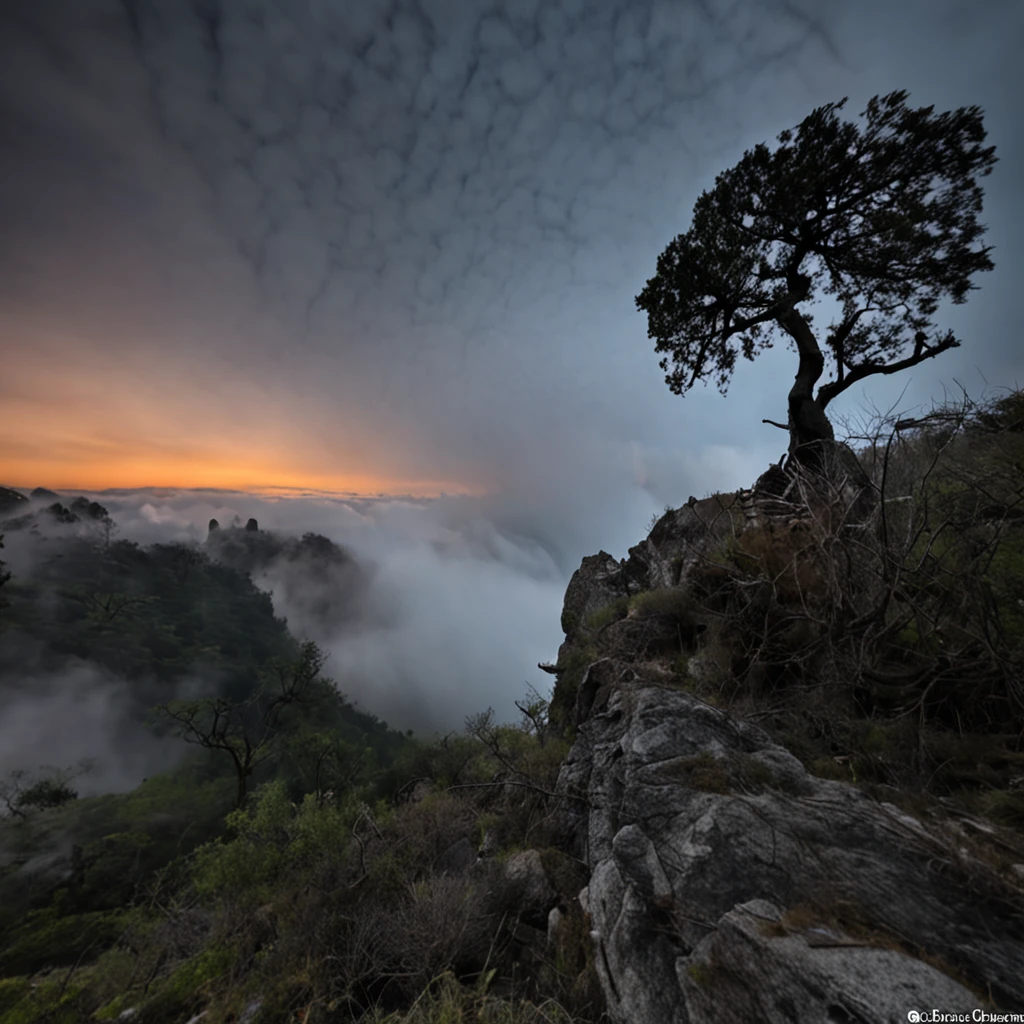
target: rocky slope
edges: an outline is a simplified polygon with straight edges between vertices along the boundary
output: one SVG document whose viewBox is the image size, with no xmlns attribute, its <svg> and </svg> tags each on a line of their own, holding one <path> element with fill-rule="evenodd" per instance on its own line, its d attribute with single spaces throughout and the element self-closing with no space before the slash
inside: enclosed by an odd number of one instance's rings
<svg viewBox="0 0 1024 1024">
<path fill-rule="evenodd" d="M 603 552 L 585 559 L 567 589 L 563 618 L 566 640 L 559 652 L 553 715 L 576 739 L 559 777 L 561 839 L 589 868 L 591 878 L 578 897 L 589 919 L 596 965 L 611 1017 L 619 1022 L 870 1022 L 906 1020 L 911 1009 L 967 1012 L 978 1007 L 1024 1008 L 1024 918 L 1021 913 L 1024 865 L 996 862 L 971 835 L 995 835 L 997 830 L 979 821 L 973 833 L 951 820 L 908 813 L 847 781 L 818 777 L 749 718 L 703 700 L 688 682 L 700 671 L 702 623 L 686 595 L 696 564 L 726 538 L 770 525 L 782 535 L 811 512 L 792 499 L 792 477 L 774 467 L 749 491 L 697 501 L 666 514 L 622 563 Z M 864 528 L 872 507 L 861 492 L 844 496 L 852 528 Z"/>
</svg>

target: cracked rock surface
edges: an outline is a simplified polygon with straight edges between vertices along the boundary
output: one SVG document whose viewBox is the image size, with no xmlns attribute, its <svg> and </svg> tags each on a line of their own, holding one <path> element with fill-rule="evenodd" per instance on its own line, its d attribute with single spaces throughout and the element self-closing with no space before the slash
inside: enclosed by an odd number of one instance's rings
<svg viewBox="0 0 1024 1024">
<path fill-rule="evenodd" d="M 560 826 L 573 853 L 590 866 L 590 881 L 580 898 L 590 917 L 597 968 L 613 1019 L 623 1022 L 865 1022 L 905 1020 L 911 1008 L 967 1012 L 991 1000 L 1001 1008 L 1024 1008 L 1024 921 L 1004 882 L 937 831 L 845 783 L 818 778 L 758 728 L 681 690 L 662 688 L 639 676 L 593 706 L 560 773 L 559 790 L 568 795 Z"/>
</svg>

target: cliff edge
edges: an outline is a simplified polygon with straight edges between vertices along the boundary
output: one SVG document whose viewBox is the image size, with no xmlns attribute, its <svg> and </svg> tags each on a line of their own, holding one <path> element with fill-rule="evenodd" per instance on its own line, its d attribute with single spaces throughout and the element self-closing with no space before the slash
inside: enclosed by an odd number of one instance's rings
<svg viewBox="0 0 1024 1024">
<path fill-rule="evenodd" d="M 879 588 L 868 552 L 880 552 L 879 503 L 862 481 L 851 491 L 848 478 L 823 490 L 774 466 L 751 490 L 690 502 L 665 514 L 622 562 L 603 552 L 584 559 L 567 589 L 563 617 L 566 636 L 556 663 L 552 718 L 575 741 L 558 777 L 560 840 L 591 872 L 579 899 L 588 921 L 596 968 L 611 1017 L 620 1022 L 870 1022 L 907 1020 L 908 1010 L 938 1008 L 947 1012 L 1024 1008 L 1024 845 L 1019 832 L 928 785 L 933 760 L 921 752 L 945 733 L 948 707 L 932 704 L 924 671 L 907 712 L 889 707 L 870 679 L 908 661 L 859 624 Z M 1009 787 L 1022 761 L 998 731 L 975 724 L 970 742 L 1004 760 Z M 892 743 L 868 761 L 852 737 L 877 734 Z M 855 647 L 874 640 L 873 656 L 851 661 Z M 778 740 L 789 735 L 800 757 Z"/>
</svg>

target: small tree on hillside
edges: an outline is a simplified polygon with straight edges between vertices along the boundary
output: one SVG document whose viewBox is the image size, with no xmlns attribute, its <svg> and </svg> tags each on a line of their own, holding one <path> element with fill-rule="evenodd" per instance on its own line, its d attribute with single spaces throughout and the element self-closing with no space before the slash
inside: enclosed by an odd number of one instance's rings
<svg viewBox="0 0 1024 1024">
<path fill-rule="evenodd" d="M 222 751 L 230 758 L 236 774 L 236 807 L 242 807 L 246 800 L 249 780 L 255 770 L 274 752 L 274 743 L 280 732 L 282 716 L 289 706 L 306 703 L 315 695 L 317 684 L 327 684 L 319 675 L 327 657 L 313 642 L 303 643 L 299 659 L 294 662 L 277 661 L 266 674 L 262 684 L 252 696 L 241 701 L 219 696 L 192 700 L 179 700 L 160 705 L 155 709 L 158 716 L 170 722 L 174 731 L 185 741 L 210 750 Z"/>
<path fill-rule="evenodd" d="M 91 771 L 95 764 L 93 759 L 86 758 L 80 760 L 75 766 L 61 769 L 43 765 L 35 775 L 21 768 L 10 771 L 6 777 L 0 781 L 0 802 L 12 816 L 26 819 L 28 811 L 49 809 L 59 807 L 78 798 L 78 792 L 72 784 L 75 780 Z"/>
<path fill-rule="evenodd" d="M 672 241 L 658 259 L 657 272 L 635 301 L 648 315 L 649 337 L 655 340 L 669 387 L 678 395 L 713 377 L 724 395 L 740 352 L 750 361 L 770 345 L 779 329 L 799 352 L 799 367 L 787 400 L 791 453 L 810 465 L 835 436 L 824 410 L 837 395 L 872 374 L 895 374 L 960 344 L 951 331 L 937 332 L 933 320 L 941 299 L 964 303 L 975 273 L 993 269 L 989 247 L 980 245 L 983 190 L 978 183 L 995 164 L 994 147 L 986 147 L 981 109 L 974 106 L 934 115 L 933 107 L 909 108 L 903 91 L 871 99 L 862 115 L 864 126 L 839 119 L 846 99 L 817 108 L 797 128 L 780 133 L 777 150 L 759 143 L 697 199 L 690 228 Z M 820 289 L 841 303 L 842 315 L 819 334 L 807 309 Z M 834 377 L 814 391 L 825 365 L 822 340 L 836 371 Z"/>
</svg>

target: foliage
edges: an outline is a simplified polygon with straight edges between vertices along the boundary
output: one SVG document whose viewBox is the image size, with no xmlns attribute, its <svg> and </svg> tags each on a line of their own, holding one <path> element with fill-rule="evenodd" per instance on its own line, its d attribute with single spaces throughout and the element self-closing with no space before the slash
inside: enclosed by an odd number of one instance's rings
<svg viewBox="0 0 1024 1024">
<path fill-rule="evenodd" d="M 376 1008 L 360 1019 L 360 1024 L 474 1024 L 479 1021 L 488 1024 L 572 1024 L 583 1019 L 567 1010 L 554 999 L 545 999 L 537 1003 L 525 998 L 499 998 L 488 994 L 487 974 L 475 987 L 467 989 L 451 972 L 444 972 L 430 982 L 407 1010 L 388 1013 Z"/>
<path fill-rule="evenodd" d="M 108 831 L 83 847 L 67 889 L 49 907 L 23 915 L 4 954 L 18 972 L 38 971 L 43 964 L 70 963 L 74 982 L 59 994 L 73 1019 L 114 1019 L 133 1008 L 139 1021 L 161 1024 L 206 1011 L 211 1023 L 234 1018 L 257 997 L 269 1019 L 284 1019 L 313 1005 L 347 1020 L 434 1020 L 441 1012 L 511 1021 L 594 1021 L 600 997 L 581 913 L 573 912 L 550 967 L 539 963 L 523 976 L 516 960 L 517 914 L 501 868 L 504 851 L 545 844 L 555 778 L 568 747 L 549 733 L 547 701 L 533 689 L 517 704 L 523 719 L 516 725 L 500 725 L 492 711 L 469 718 L 465 734 L 408 742 L 387 766 L 331 729 L 332 716 L 302 719 L 279 737 L 280 756 L 265 762 L 279 772 L 257 787 L 244 807 L 227 814 L 226 829 L 171 859 L 159 835 L 144 829 Z M 187 793 L 173 772 L 147 781 L 138 792 L 107 800 L 104 820 L 141 821 Z M 12 1005 L 29 1020 L 54 1010 L 59 986 L 17 986 L 11 992 Z M 545 848 L 545 868 L 570 901 L 582 885 L 577 861 Z M 487 843 L 491 857 L 468 874 L 448 868 L 452 851 L 469 840 Z M 115 912 L 89 910 L 107 885 Z M 201 763 L 190 768 L 192 782 L 201 779 Z"/>
<path fill-rule="evenodd" d="M 776 728 L 781 741 L 817 771 L 858 782 L 951 797 L 1005 822 L 1016 821 L 1015 781 L 1024 766 L 1019 740 L 1024 724 L 1024 597 L 1024 483 L 1018 392 L 979 404 L 963 399 L 915 419 L 888 419 L 856 438 L 866 443 L 860 456 L 875 497 L 861 518 L 852 517 L 842 481 L 828 484 L 795 470 L 793 500 L 799 518 L 777 523 L 769 519 L 712 548 L 690 576 L 689 586 L 710 622 L 703 649 L 725 652 L 724 675 L 713 683 L 717 693 L 738 708 L 757 709 L 759 720 Z"/>
<path fill-rule="evenodd" d="M 78 793 L 71 785 L 73 780 L 91 771 L 94 762 L 85 758 L 73 767 L 59 769 L 48 766 L 41 767 L 38 774 L 34 776 L 24 769 L 12 769 L 5 780 L 0 780 L 0 799 L 11 815 L 24 819 L 28 810 L 41 810 L 59 807 L 78 798 Z"/>
<path fill-rule="evenodd" d="M 124 918 L 121 912 L 102 911 L 75 915 L 62 915 L 56 906 L 43 910 L 31 912 L 6 940 L 4 949 L 0 953 L 0 968 L 6 975 L 17 975 L 37 970 L 41 962 L 51 967 L 70 966 L 93 951 L 97 954 L 113 942 L 120 933 Z"/>
<path fill-rule="evenodd" d="M 622 595 L 605 605 L 589 616 L 585 624 L 588 630 L 596 632 L 601 630 L 606 626 L 625 617 L 630 607 L 630 600 L 628 596 Z"/>
<path fill-rule="evenodd" d="M 234 695 L 249 692 L 259 667 L 275 657 L 292 657 L 298 648 L 283 622 L 275 617 L 269 595 L 257 589 L 249 576 L 210 560 L 200 548 L 184 544 L 158 545 L 146 549 L 128 541 L 116 541 L 104 549 L 80 537 L 39 541 L 31 575 L 13 580 L 4 591 L 10 591 L 10 606 L 4 614 L 9 628 L 0 641 L 12 651 L 34 641 L 44 652 L 44 667 L 76 658 L 96 664 L 127 677 L 168 687 L 199 669 L 222 677 L 226 691 Z"/>
<path fill-rule="evenodd" d="M 222 707 L 243 708 L 271 727 L 246 782 L 254 785 L 276 777 L 301 801 L 311 754 L 323 748 L 321 804 L 356 788 L 369 796 L 406 738 L 354 705 L 318 674 L 323 656 L 293 638 L 245 573 L 211 561 L 196 545 L 157 545 L 147 548 L 111 539 L 104 535 L 37 538 L 31 573 L 11 581 L 10 627 L 0 640 L 12 666 L 27 651 L 36 670 L 58 671 L 71 660 L 122 673 L 131 681 L 128 712 L 141 726 L 150 705 L 187 680 L 210 679 L 222 696 L 198 700 L 204 709 L 220 700 Z M 151 900 L 165 907 L 169 892 L 185 883 L 187 859 L 194 849 L 225 833 L 224 815 L 238 789 L 233 767 L 217 750 L 189 758 L 170 771 L 147 778 L 133 792 L 75 799 L 73 781 L 86 767 L 13 771 L 0 787 L 9 816 L 0 820 L 5 859 L 0 875 L 0 962 L 30 974 L 70 962 L 76 984 L 35 987 L 28 1019 L 55 1011 L 57 992 L 67 1013 L 77 1013 L 82 990 L 78 984 L 126 930 L 142 928 Z M 110 1004 L 116 989 L 92 1008 Z M 103 988 L 90 982 L 89 1000 Z M 6 674 L 0 684 L 18 682 Z"/>
<path fill-rule="evenodd" d="M 592 646 L 578 645 L 570 648 L 563 660 L 557 666 L 558 672 L 555 686 L 551 701 L 550 714 L 552 723 L 561 730 L 570 730 L 575 724 L 572 719 L 577 693 L 587 669 L 597 658 L 596 650 Z"/>
<path fill-rule="evenodd" d="M 687 623 L 693 612 L 693 601 L 685 587 L 665 587 L 636 594 L 630 598 L 629 607 L 638 617 L 662 617 Z"/>
<path fill-rule="evenodd" d="M 70 800 L 77 799 L 78 793 L 67 784 L 54 779 L 43 779 L 26 789 L 20 796 L 17 803 L 18 808 L 32 807 L 40 809 L 58 807 Z"/>
<path fill-rule="evenodd" d="M 725 393 L 740 353 L 750 361 L 770 345 L 777 330 L 797 345 L 801 369 L 790 397 L 791 431 L 797 430 L 799 442 L 832 435 L 823 411 L 835 396 L 870 375 L 906 369 L 959 344 L 952 332 L 928 337 L 941 299 L 964 303 L 976 273 L 993 269 L 988 247 L 980 245 L 983 190 L 977 180 L 989 174 L 995 162 L 994 147 L 986 147 L 981 109 L 972 106 L 935 115 L 933 107 L 910 108 L 905 91 L 871 99 L 862 115 L 863 127 L 840 119 L 845 100 L 818 107 L 794 129 L 780 133 L 775 151 L 762 143 L 747 151 L 736 166 L 718 175 L 714 188 L 697 199 L 690 228 L 672 241 L 658 259 L 657 270 L 635 302 L 648 316 L 649 337 L 655 340 L 668 386 L 679 395 L 711 377 Z M 823 355 L 803 307 L 814 302 L 818 288 L 842 305 L 841 317 L 827 327 L 823 341 L 835 368 L 835 378 L 811 394 L 823 368 Z"/>
<path fill-rule="evenodd" d="M 218 751 L 229 756 L 236 775 L 236 807 L 241 807 L 246 797 L 249 780 L 260 765 L 272 755 L 286 709 L 312 702 L 318 693 L 323 697 L 330 693 L 330 681 L 318 678 L 327 656 L 313 643 L 308 641 L 301 646 L 299 658 L 290 662 L 278 658 L 262 673 L 260 687 L 243 701 L 220 696 L 191 700 L 179 700 L 158 706 L 157 713 L 185 741 L 211 751 Z"/>
</svg>

